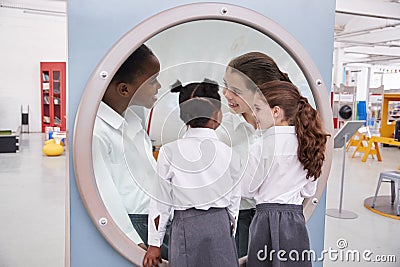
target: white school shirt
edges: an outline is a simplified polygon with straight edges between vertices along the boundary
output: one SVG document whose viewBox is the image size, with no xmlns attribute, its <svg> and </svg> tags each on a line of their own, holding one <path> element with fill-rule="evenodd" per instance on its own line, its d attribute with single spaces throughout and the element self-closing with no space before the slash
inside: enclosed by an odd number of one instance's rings
<svg viewBox="0 0 400 267">
<path fill-rule="evenodd" d="M 133 227 L 128 214 L 148 214 L 149 198 L 139 186 L 137 182 L 138 178 L 134 179 L 133 175 L 138 175 L 142 179 L 154 179 L 155 167 L 155 161 L 146 155 L 152 147 L 144 149 L 149 145 L 148 138 L 142 127 L 140 118 L 128 110 L 126 116 L 126 120 L 106 104 L 101 101 L 97 114 L 94 128 L 92 148 L 93 165 L 97 186 L 101 197 L 108 211 L 115 222 L 128 237 L 134 242 L 138 244 L 143 242 Z M 130 166 L 125 163 L 130 161 Z"/>
<path fill-rule="evenodd" d="M 247 174 L 242 184 L 242 195 L 248 197 L 254 197 L 257 204 L 266 203 L 292 204 L 301 205 L 304 199 L 311 197 L 315 194 L 317 182 L 312 178 L 306 179 L 307 172 L 298 159 L 297 154 L 298 143 L 294 126 L 274 126 L 263 132 L 262 137 L 255 142 L 252 148 L 252 153 Z"/>
<path fill-rule="evenodd" d="M 239 114 L 235 114 L 231 112 L 228 112 L 223 114 L 221 125 L 217 128 L 216 132 L 220 140 L 229 146 L 238 154 L 241 159 L 242 164 L 242 168 L 241 173 L 246 172 L 246 167 L 250 157 L 250 148 L 254 141 L 256 131 L 254 127 L 244 119 L 243 115 Z M 240 210 L 243 210 L 255 208 L 255 199 L 243 198 L 242 197 L 240 205 Z"/>
<path fill-rule="evenodd" d="M 217 136 L 214 130 L 207 128 L 189 128 L 182 138 L 161 147 L 158 158 L 157 165 L 157 171 L 159 182 L 155 183 L 154 199 L 152 198 L 150 203 L 148 243 L 150 245 L 159 247 L 162 243 L 165 232 L 167 222 L 172 209 L 177 210 L 184 210 L 192 208 L 207 210 L 212 207 L 217 208 L 227 208 L 231 223 L 235 232 L 240 201 L 240 183 L 238 175 L 240 168 L 240 160 L 230 147 L 219 141 Z M 154 221 L 160 215 L 158 230 L 156 228 Z"/>
</svg>

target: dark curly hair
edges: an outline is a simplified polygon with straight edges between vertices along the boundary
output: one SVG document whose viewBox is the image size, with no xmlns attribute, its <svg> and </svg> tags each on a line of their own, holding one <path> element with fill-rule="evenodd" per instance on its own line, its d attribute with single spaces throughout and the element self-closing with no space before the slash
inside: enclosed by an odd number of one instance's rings
<svg viewBox="0 0 400 267">
<path fill-rule="evenodd" d="M 142 74 L 142 67 L 151 56 L 155 56 L 150 48 L 143 44 L 132 53 L 124 62 L 117 71 L 113 77 L 111 81 L 120 82 L 125 82 L 129 83 L 135 80 L 137 76 Z"/>
<path fill-rule="evenodd" d="M 324 160 L 325 160 L 325 151 L 328 134 L 324 132 L 319 114 L 308 102 L 307 98 L 302 96 L 296 86 L 291 83 L 283 81 L 271 81 L 260 86 L 260 89 L 270 107 L 279 106 L 284 112 L 284 120 L 288 122 L 288 124 L 295 127 L 298 143 L 297 155 L 299 160 L 307 171 L 306 179 L 313 177 L 315 180 L 320 177 Z"/>
<path fill-rule="evenodd" d="M 215 114 L 221 110 L 221 98 L 218 92 L 219 88 L 218 84 L 211 80 L 206 79 L 202 82 L 198 83 L 190 83 L 184 86 L 178 81 L 171 86 L 171 92 L 175 92 L 179 93 L 180 117 L 186 125 L 193 128 L 204 127 L 210 120 L 214 118 Z"/>
</svg>

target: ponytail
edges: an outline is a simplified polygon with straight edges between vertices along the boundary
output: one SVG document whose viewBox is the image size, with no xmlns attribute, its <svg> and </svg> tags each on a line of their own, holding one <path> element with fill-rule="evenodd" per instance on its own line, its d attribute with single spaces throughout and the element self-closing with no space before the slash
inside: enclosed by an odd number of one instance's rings
<svg viewBox="0 0 400 267">
<path fill-rule="evenodd" d="M 308 102 L 307 98 L 300 96 L 298 103 L 298 109 L 297 114 L 294 119 L 294 124 L 296 131 L 298 143 L 298 150 L 297 152 L 299 160 L 307 171 L 306 179 L 312 177 L 316 180 L 321 175 L 323 163 L 325 159 L 325 152 L 327 137 L 328 136 L 322 129 L 322 124 L 318 113 Z"/>
<path fill-rule="evenodd" d="M 307 98 L 303 97 L 292 83 L 284 81 L 270 81 L 259 87 L 270 107 L 279 106 L 284 112 L 284 120 L 290 125 L 295 126 L 298 143 L 297 155 L 299 160 L 307 172 L 306 178 L 314 177 L 314 180 L 318 179 L 321 175 L 323 163 L 325 159 L 325 153 L 327 138 L 329 135 L 325 133 L 322 127 L 322 123 L 318 113 L 308 102 Z"/>
<path fill-rule="evenodd" d="M 170 91 L 174 93 L 179 93 L 181 92 L 183 88 L 182 83 L 178 80 L 173 84 L 172 83 L 171 87 Z"/>
</svg>

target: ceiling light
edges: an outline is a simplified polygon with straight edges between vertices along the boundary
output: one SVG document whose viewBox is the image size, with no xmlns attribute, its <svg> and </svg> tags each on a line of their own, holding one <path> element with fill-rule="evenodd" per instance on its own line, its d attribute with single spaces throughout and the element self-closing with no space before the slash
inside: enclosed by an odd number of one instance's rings
<svg viewBox="0 0 400 267">
<path fill-rule="evenodd" d="M 351 58 L 360 59 L 364 58 L 368 58 L 369 56 L 368 54 L 358 53 L 353 53 L 349 52 L 351 53 L 345 53 L 345 56 Z"/>
</svg>

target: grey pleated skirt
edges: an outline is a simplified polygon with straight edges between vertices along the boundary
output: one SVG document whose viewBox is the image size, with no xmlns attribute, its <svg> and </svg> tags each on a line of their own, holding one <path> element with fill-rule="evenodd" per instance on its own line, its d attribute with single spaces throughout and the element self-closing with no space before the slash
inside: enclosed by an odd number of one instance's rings
<svg viewBox="0 0 400 267">
<path fill-rule="evenodd" d="M 208 210 L 203 210 L 191 209 L 174 212 L 174 217 L 172 223 L 169 244 L 169 266 L 174 267 L 218 267 L 222 266 L 239 267 L 234 237 L 232 237 L 230 223 L 228 213 L 225 208 L 211 208 Z"/>
<path fill-rule="evenodd" d="M 304 267 L 308 267 L 313 266 L 308 256 L 309 248 L 309 240 L 308 233 L 306 228 L 302 205 L 264 203 L 256 206 L 256 213 L 250 227 L 250 238 L 247 267 L 269 266 L 274 267 L 285 267 L 289 266 Z M 285 252 L 278 257 L 278 253 L 281 249 Z"/>
</svg>

